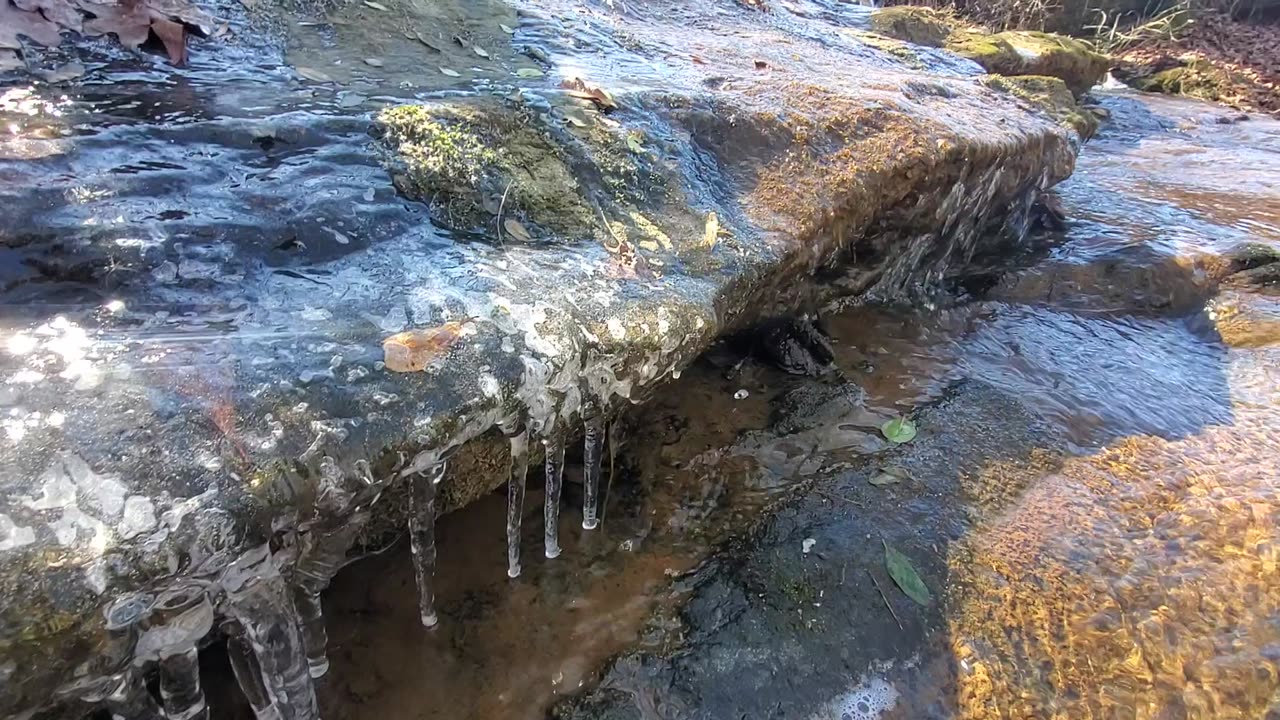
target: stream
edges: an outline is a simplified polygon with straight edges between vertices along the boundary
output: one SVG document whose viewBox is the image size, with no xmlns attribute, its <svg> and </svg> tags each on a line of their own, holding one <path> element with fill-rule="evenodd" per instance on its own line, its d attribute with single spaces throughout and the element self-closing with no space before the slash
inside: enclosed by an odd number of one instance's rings
<svg viewBox="0 0 1280 720">
<path fill-rule="evenodd" d="M 387 492 L 397 528 L 361 538 L 364 556 L 339 571 L 348 547 L 332 552 L 332 585 L 309 593 L 320 649 L 303 657 L 293 615 L 267 606 L 261 634 L 293 633 L 277 656 L 303 688 L 312 672 L 319 715 L 327 720 L 869 718 L 1280 718 L 1280 123 L 1190 101 L 1095 89 L 1108 118 L 1053 195 L 1064 219 L 1034 231 L 1026 248 L 953 262 L 950 238 L 931 283 L 868 297 L 828 297 L 815 318 L 835 357 L 817 378 L 784 373 L 752 326 L 699 351 L 711 278 L 768 265 L 734 241 L 727 214 L 709 232 L 715 263 L 682 255 L 665 276 L 639 276 L 593 243 L 506 248 L 432 225 L 425 205 L 402 196 L 371 144 L 370 113 L 413 97 L 451 98 L 476 89 L 525 104 L 512 78 L 541 83 L 544 60 L 526 46 L 552 47 L 558 64 L 631 82 L 635 181 L 662 187 L 655 159 L 669 146 L 692 177 L 688 207 L 718 207 L 737 179 L 681 134 L 661 92 L 665 83 L 720 88 L 717 62 L 762 71 L 802 59 L 784 49 L 796 37 L 825 50 L 802 60 L 831 75 L 851 52 L 873 67 L 899 67 L 849 38 L 867 13 L 844 3 L 798 0 L 734 38 L 717 37 L 689 61 L 706 28 L 665 35 L 661 24 L 627 36 L 609 2 L 571 19 L 495 3 L 406 3 L 408 24 L 389 36 L 376 2 L 348 6 L 336 21 L 288 27 L 289 52 L 253 34 L 179 73 L 104 45 L 88 45 L 89 73 L 71 86 L 0 87 L 0 115 L 10 136 L 0 149 L 6 228 L 0 261 L 6 360 L 0 423 L 14 459 L 0 483 L 15 512 L 65 510 L 46 568 L 68 568 L 66 585 L 16 582 L 5 593 L 67 602 L 51 620 L 5 610 L 3 627 L 22 642 L 67 630 L 111 587 L 138 579 L 112 564 L 106 525 L 77 507 L 77 492 L 114 507 L 119 526 L 145 539 L 138 577 L 205 568 L 251 586 L 272 570 L 239 572 L 232 546 L 252 534 L 235 522 L 183 525 L 184 514 L 220 520 L 277 488 L 233 473 L 255 453 L 305 456 L 328 440 L 372 448 L 401 428 L 400 410 L 413 402 L 423 422 L 449 423 L 439 411 L 517 363 L 510 339 L 542 341 L 537 314 L 519 315 L 484 293 L 504 281 L 515 299 L 553 287 L 602 324 L 614 301 L 652 295 L 671 305 L 670 330 L 692 340 L 636 360 L 648 385 L 612 375 L 604 399 L 618 398 L 603 448 L 598 529 L 583 531 L 590 461 L 577 441 L 566 452 L 562 503 L 545 503 L 541 457 L 529 474 L 523 506 L 460 472 L 441 487 L 444 515 L 412 543 L 401 536 L 411 500 Z M 438 394 L 432 386 L 374 374 L 387 333 L 487 312 L 502 335 L 465 334 L 499 366 L 448 365 Z M 181 656 L 213 720 L 254 719 L 244 680 L 242 640 L 248 614 L 218 621 L 208 600 Z M 101 452 L 94 462 L 143 472 L 107 474 L 65 453 L 48 470 L 23 449 L 87 423 L 109 440 L 154 446 L 135 413 L 165 423 L 168 456 Z M 72 640 L 43 646 L 28 675 L 52 688 L 58 661 L 76 657 L 76 678 L 98 672 L 140 698 L 154 693 L 127 658 Z M 977 66 L 922 49 L 940 81 L 905 83 L 929 122 L 964 122 L 979 100 L 937 109 Z M 369 514 L 353 500 L 320 527 L 350 541 Z M 37 536 L 0 513 L 0 551 L 27 552 Z M 0 657 L 0 688 L 24 708 L 45 700 L 6 682 L 30 669 Z M 914 568 L 929 597 L 915 602 L 886 560 L 890 548 Z M 81 717 L 97 686 L 55 699 L 69 703 L 33 717 Z M 635 346 L 651 339 L 648 317 L 609 318 Z M 717 139 L 728 125 L 694 107 L 683 119 Z M 83 418 L 25 409 L 62 402 L 84 392 Z M 883 425 L 907 417 L 918 433 L 901 445 L 886 440 Z M 199 498 L 218 495 L 206 508 L 154 507 L 150 497 Z M 558 518 L 559 557 L 544 558 L 545 517 Z M 471 439 L 491 430 L 499 410 L 473 410 Z M 409 29 L 465 27 L 470 45 Z M 663 219 L 701 239 L 705 215 Z M 250 399 L 273 412 L 235 419 Z M 708 3 L 716 26 L 738 9 Z M 48 491 L 65 472 L 71 500 Z M 162 489 L 109 484 L 163 478 Z M 528 446 L 526 427 L 498 442 Z M 422 73 L 424 45 L 442 72 Z M 52 477 L 39 498 L 22 484 Z M 732 144 L 723 162 L 755 152 Z M 441 454 L 419 469 L 444 474 Z M 313 421 L 317 409 L 351 424 Z"/>
<path fill-rule="evenodd" d="M 1057 189 L 1069 221 L 1023 257 L 980 260 L 959 288 L 932 307 L 858 305 L 825 314 L 841 378 L 801 379 L 722 347 L 706 355 L 630 420 L 602 534 L 568 534 L 561 559 L 530 564 L 518 582 L 503 578 L 500 495 L 441 520 L 441 627 L 421 637 L 406 546 L 358 563 L 338 577 L 328 596 L 334 669 L 319 691 L 326 718 L 543 718 L 550 709 L 573 718 L 877 717 L 1254 718 L 1280 711 L 1280 531 L 1280 343 L 1280 303 L 1273 286 L 1212 280 L 1227 255 L 1244 242 L 1280 247 L 1280 125 L 1192 102 L 1100 91 L 1112 120 L 1083 153 L 1074 176 Z M 921 609 L 896 590 L 883 568 L 882 538 L 909 555 L 935 596 L 934 606 Z M 914 413 L 920 435 L 902 448 L 891 448 L 876 428 L 899 413 Z M 872 486 L 883 466 L 903 467 L 909 479 Z M 574 700 L 612 656 L 600 688 Z M 540 522 L 530 515 L 525 541 L 537 542 Z M 570 462 L 568 493 L 579 486 Z"/>
</svg>

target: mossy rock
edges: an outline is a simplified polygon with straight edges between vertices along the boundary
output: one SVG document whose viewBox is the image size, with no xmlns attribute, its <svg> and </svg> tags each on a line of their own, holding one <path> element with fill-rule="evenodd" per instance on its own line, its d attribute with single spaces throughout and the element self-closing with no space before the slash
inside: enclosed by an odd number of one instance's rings
<svg viewBox="0 0 1280 720">
<path fill-rule="evenodd" d="M 1075 130 L 1083 140 L 1087 140 L 1097 132 L 1099 123 L 1095 115 L 1080 108 L 1073 94 L 1062 80 L 1056 77 L 1031 75 L 1009 76 L 993 74 L 982 80 L 987 86 L 1010 94 L 1033 105 L 1063 125 Z"/>
<path fill-rule="evenodd" d="M 1182 95 L 1213 101 L 1221 100 L 1226 90 L 1232 86 L 1231 79 L 1225 72 L 1209 63 L 1195 60 L 1185 65 L 1170 68 L 1142 77 L 1135 78 L 1131 83 L 1138 89 L 1143 91 Z"/>
<path fill-rule="evenodd" d="M 1100 81 L 1109 69 L 1110 62 L 1107 57 L 1096 52 L 1088 43 L 1076 39 L 1049 33 L 1025 31 L 1008 31 L 992 35 L 977 31 L 965 30 L 953 34 L 947 41 L 946 48 L 978 63 L 990 73 L 1004 75 L 1023 75 L 1050 76 L 1062 80 L 1074 95 L 1079 97 Z"/>
<path fill-rule="evenodd" d="M 935 47 L 943 47 L 947 39 L 958 26 L 954 18 L 948 14 L 926 7 L 904 6 L 894 6 L 877 10 L 870 19 L 870 28 L 881 35 L 922 46 Z"/>
<path fill-rule="evenodd" d="M 480 229 L 501 215 L 547 230 L 555 235 L 576 239 L 590 232 L 594 217 L 568 158 L 544 129 L 538 127 L 526 115 L 500 105 L 479 103 L 472 106 L 405 105 L 386 109 L 378 117 L 397 188 L 403 193 L 432 204 L 434 219 L 447 228 L 466 231 Z"/>
<path fill-rule="evenodd" d="M 1061 79 L 1077 98 L 1101 80 L 1110 67 L 1110 60 L 1084 41 L 1050 33 L 1027 31 L 1007 31 L 994 34 L 963 23 L 951 15 L 928 8 L 907 6 L 896 6 L 875 11 L 870 20 L 871 29 L 885 36 L 914 44 L 943 48 L 974 61 L 990 73 L 1009 76 L 1022 75 L 1049 76 Z"/>
</svg>

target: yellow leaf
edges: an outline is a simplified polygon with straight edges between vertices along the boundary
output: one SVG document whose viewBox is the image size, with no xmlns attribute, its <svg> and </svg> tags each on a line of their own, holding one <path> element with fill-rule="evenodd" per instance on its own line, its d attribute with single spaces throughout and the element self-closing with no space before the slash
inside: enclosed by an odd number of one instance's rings
<svg viewBox="0 0 1280 720">
<path fill-rule="evenodd" d="M 405 331 L 389 337 L 383 342 L 384 362 L 388 370 L 395 372 L 415 372 L 423 370 L 432 362 L 445 353 L 461 336 L 465 323 L 470 322 L 471 317 L 460 321 L 449 322 L 439 327 Z"/>
<path fill-rule="evenodd" d="M 708 213 L 705 226 L 704 243 L 705 247 L 712 247 L 716 244 L 719 232 L 719 223 L 717 214 L 713 211 Z"/>
</svg>

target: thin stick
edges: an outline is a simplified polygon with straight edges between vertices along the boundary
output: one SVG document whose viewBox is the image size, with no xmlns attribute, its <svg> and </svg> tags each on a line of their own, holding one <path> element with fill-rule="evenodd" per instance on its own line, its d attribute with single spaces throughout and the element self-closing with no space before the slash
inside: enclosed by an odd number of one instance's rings
<svg viewBox="0 0 1280 720">
<path fill-rule="evenodd" d="M 603 525 L 604 520 L 608 505 L 608 500 L 612 482 L 615 472 L 615 423 L 608 423 L 606 426 L 606 436 L 610 459 L 609 466 L 609 477 L 607 481 L 602 503 L 600 510 L 600 524 Z"/>
<path fill-rule="evenodd" d="M 838 495 L 830 494 L 818 489 L 814 488 L 813 492 L 833 500 L 839 500 L 850 504 L 860 508 L 865 509 L 863 504 L 845 497 Z"/>
<path fill-rule="evenodd" d="M 502 196 L 497 217 L 497 227 L 500 246 L 505 249 L 505 244 L 503 240 L 503 212 L 508 194 L 515 180 L 510 180 L 507 185 Z"/>
<path fill-rule="evenodd" d="M 871 570 L 867 568 L 867 573 L 872 580 L 874 585 L 881 597 L 886 607 L 890 612 L 898 626 L 900 630 L 904 629 L 902 624 L 896 613 L 892 607 L 885 594 L 879 585 L 877 580 Z"/>
</svg>

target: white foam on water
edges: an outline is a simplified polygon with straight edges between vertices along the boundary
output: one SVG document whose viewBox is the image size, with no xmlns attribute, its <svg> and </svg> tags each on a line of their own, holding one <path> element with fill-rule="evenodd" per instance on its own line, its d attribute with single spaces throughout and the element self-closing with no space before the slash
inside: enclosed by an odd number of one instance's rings
<svg viewBox="0 0 1280 720">
<path fill-rule="evenodd" d="M 895 707 L 899 696 L 894 686 L 882 677 L 864 675 L 856 686 L 847 692 L 835 697 L 811 716 L 810 720 L 878 720 L 883 713 Z"/>
</svg>

